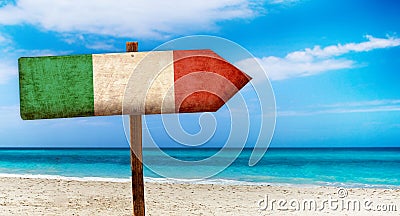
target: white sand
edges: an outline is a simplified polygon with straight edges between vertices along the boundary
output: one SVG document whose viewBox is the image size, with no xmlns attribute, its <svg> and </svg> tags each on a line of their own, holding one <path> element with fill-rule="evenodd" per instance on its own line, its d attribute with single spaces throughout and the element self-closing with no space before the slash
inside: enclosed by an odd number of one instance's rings
<svg viewBox="0 0 400 216">
<path fill-rule="evenodd" d="M 400 215 L 400 190 L 384 189 L 347 189 L 347 196 L 341 199 L 338 194 L 338 188 L 330 187 L 307 187 L 309 188 L 278 186 L 241 186 L 184 184 L 152 183 L 145 183 L 146 215 L 233 215 L 237 216 L 258 215 Z M 83 181 L 18 178 L 12 178 L 2 177 L 0 181 L 0 216 L 14 215 L 132 215 L 131 192 L 131 187 L 130 183 Z M 309 210 L 309 203 L 307 203 L 306 210 L 303 210 L 304 200 L 314 200 L 319 208 L 325 207 L 322 211 Z M 342 202 L 346 203 L 351 200 L 361 204 L 360 209 L 352 210 L 355 204 L 351 204 L 351 210 L 341 210 Z M 300 210 L 277 210 L 279 207 L 278 203 L 287 200 L 293 207 L 286 203 L 285 208 L 293 208 L 300 204 Z M 372 209 L 392 208 L 396 204 L 396 211 L 367 211 L 366 207 Z M 265 206 L 266 201 L 260 203 L 262 208 L 267 208 L 260 211 L 259 202 L 267 196 L 269 205 Z M 274 210 L 271 210 L 271 204 L 273 200 L 278 200 L 273 203 Z"/>
</svg>

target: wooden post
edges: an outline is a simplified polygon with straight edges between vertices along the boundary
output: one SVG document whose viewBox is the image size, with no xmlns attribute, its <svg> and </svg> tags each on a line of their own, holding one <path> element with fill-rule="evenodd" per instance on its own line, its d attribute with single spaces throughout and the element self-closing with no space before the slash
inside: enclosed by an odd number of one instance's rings
<svg viewBox="0 0 400 216">
<path fill-rule="evenodd" d="M 141 115 L 130 115 L 130 151 L 131 163 L 132 191 L 133 213 L 134 216 L 145 216 L 144 190 L 143 174 L 142 153 L 142 119 Z M 126 52 L 138 52 L 138 42 L 126 42 Z"/>
</svg>

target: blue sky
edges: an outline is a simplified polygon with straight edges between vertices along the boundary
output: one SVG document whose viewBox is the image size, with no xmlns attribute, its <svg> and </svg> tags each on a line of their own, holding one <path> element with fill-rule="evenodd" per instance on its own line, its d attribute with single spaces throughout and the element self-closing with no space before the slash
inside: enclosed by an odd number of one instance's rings
<svg viewBox="0 0 400 216">
<path fill-rule="evenodd" d="M 22 121 L 19 116 L 19 104 L 17 59 L 22 56 L 55 55 L 91 53 L 124 52 L 126 41 L 140 41 L 139 50 L 151 50 L 163 43 L 175 38 L 196 34 L 219 36 L 236 42 L 251 52 L 264 68 L 270 80 L 275 94 L 277 111 L 276 127 L 271 146 L 282 147 L 400 146 L 400 77 L 399 73 L 400 39 L 400 12 L 400 4 L 396 1 L 349 1 L 277 0 L 255 1 L 237 0 L 203 1 L 195 3 L 187 1 L 120 1 L 80 1 L 22 0 L 16 1 L 0 0 L 0 147 L 40 146 L 49 147 L 128 147 L 120 116 L 36 121 Z M 165 146 L 175 146 L 160 128 L 158 117 L 153 115 L 148 126 L 152 134 L 156 134 L 157 142 Z M 184 128 L 193 134 L 200 129 L 195 116 L 186 115 L 181 118 Z M 224 125 L 217 127 L 217 132 L 209 146 L 218 146 L 227 137 Z M 251 146 L 259 126 L 252 129 L 247 145 Z M 256 77 L 261 85 L 268 85 L 268 80 Z M 246 59 L 238 59 L 237 65 L 246 64 Z"/>
</svg>

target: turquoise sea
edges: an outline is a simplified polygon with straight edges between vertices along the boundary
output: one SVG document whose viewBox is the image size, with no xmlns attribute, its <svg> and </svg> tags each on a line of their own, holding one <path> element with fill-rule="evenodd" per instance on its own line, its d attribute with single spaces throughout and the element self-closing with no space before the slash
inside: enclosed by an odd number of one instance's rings
<svg viewBox="0 0 400 216">
<path fill-rule="evenodd" d="M 400 148 L 311 148 L 277 149 L 272 148 L 268 150 L 262 159 L 256 166 L 250 167 L 248 163 L 252 149 L 244 149 L 231 165 L 218 174 L 208 179 L 193 183 L 247 184 L 310 185 L 327 185 L 357 187 L 400 187 Z M 130 149 L 0 149 L 0 176 L 20 176 L 54 178 L 68 178 L 88 180 L 130 181 Z M 145 164 L 149 164 L 153 167 L 159 168 L 174 176 L 181 176 L 182 179 L 163 178 L 145 167 L 144 173 L 146 181 L 178 182 L 186 178 L 191 178 L 194 170 L 199 171 L 208 169 L 212 166 L 218 166 L 218 162 L 202 166 L 179 166 L 168 164 L 157 151 L 150 149 L 145 149 L 143 153 Z M 216 153 L 219 149 L 162 149 L 165 153 L 179 159 L 187 161 L 194 161 L 206 158 Z"/>
</svg>

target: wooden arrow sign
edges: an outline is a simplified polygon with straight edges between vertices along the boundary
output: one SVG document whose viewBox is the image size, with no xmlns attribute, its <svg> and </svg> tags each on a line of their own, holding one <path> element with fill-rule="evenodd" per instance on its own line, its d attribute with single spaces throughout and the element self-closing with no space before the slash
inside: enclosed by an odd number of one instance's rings
<svg viewBox="0 0 400 216">
<path fill-rule="evenodd" d="M 182 51 L 166 51 L 104 54 L 62 56 L 42 57 L 24 57 L 19 59 L 20 93 L 20 99 L 21 117 L 26 120 L 94 116 L 121 115 L 124 108 L 124 114 L 136 115 L 149 114 L 202 112 L 216 111 L 239 90 L 248 83 L 251 78 L 211 50 L 184 50 Z"/>
</svg>

